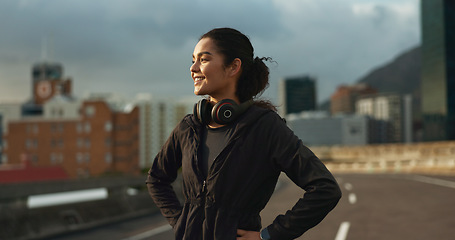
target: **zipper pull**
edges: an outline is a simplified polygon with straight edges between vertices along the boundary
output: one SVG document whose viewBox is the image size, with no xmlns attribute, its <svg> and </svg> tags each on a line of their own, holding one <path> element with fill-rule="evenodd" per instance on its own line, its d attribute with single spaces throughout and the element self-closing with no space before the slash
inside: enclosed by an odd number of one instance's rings
<svg viewBox="0 0 455 240">
<path fill-rule="evenodd" d="M 206 180 L 203 181 L 202 192 L 205 193 L 207 189 L 206 183 Z"/>
</svg>

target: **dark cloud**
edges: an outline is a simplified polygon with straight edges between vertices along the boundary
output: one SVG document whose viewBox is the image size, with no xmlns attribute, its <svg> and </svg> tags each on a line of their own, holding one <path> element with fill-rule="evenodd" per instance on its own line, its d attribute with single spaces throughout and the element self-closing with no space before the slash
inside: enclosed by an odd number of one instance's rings
<svg viewBox="0 0 455 240">
<path fill-rule="evenodd" d="M 66 74 L 73 77 L 76 96 L 88 91 L 108 91 L 121 92 L 130 96 L 140 92 L 150 92 L 154 94 L 175 95 L 192 94 L 192 87 L 188 70 L 194 45 L 201 34 L 215 27 L 235 27 L 250 36 L 258 56 L 272 56 L 279 64 L 272 67 L 271 86 L 266 94 L 275 98 L 277 81 L 282 77 L 306 74 L 317 76 L 319 80 L 320 98 L 326 98 L 338 84 L 353 81 L 370 69 L 419 42 L 417 14 L 413 13 L 407 16 L 389 4 L 371 0 L 372 4 L 364 6 L 365 1 L 302 1 L 256 0 L 210 1 L 206 0 L 186 1 L 152 1 L 144 0 L 126 1 L 114 0 L 92 1 L 37 0 L 31 1 L 0 1 L 0 99 L 7 99 L 11 90 L 20 87 L 24 95 L 29 96 L 30 66 L 41 59 L 41 41 L 45 36 L 50 43 L 50 59 L 61 62 L 65 67 Z M 398 2 L 416 2 L 416 0 L 403 0 Z"/>
</svg>

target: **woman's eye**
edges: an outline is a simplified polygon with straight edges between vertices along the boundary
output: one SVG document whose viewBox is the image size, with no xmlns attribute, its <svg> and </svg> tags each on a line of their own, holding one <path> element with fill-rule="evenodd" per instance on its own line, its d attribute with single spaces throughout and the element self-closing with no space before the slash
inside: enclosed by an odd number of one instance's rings
<svg viewBox="0 0 455 240">
<path fill-rule="evenodd" d="M 207 59 L 203 58 L 201 58 L 200 61 L 203 62 L 207 61 Z"/>
</svg>

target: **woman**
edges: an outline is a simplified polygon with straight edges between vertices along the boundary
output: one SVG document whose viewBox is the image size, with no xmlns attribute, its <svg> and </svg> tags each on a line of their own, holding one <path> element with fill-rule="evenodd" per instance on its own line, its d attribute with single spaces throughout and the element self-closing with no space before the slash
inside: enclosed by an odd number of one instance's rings
<svg viewBox="0 0 455 240">
<path fill-rule="evenodd" d="M 190 70 L 194 83 L 194 94 L 199 95 L 207 95 L 209 99 L 203 99 L 196 104 L 194 114 L 187 115 L 176 127 L 156 157 L 150 171 L 146 182 L 153 200 L 174 229 L 176 239 L 187 239 L 191 240 L 204 239 L 294 239 L 320 222 L 336 205 L 341 196 L 341 192 L 333 176 L 313 153 L 307 148 L 301 142 L 286 125 L 269 102 L 256 100 L 256 96 L 262 93 L 268 85 L 269 70 L 263 61 L 269 59 L 254 58 L 253 48 L 248 38 L 237 30 L 226 28 L 212 30 L 202 36 L 195 47 L 193 54 L 193 63 Z M 272 224 L 262 229 L 260 213 L 270 199 L 281 172 L 285 172 L 292 181 L 306 191 L 290 211 L 277 217 Z M 183 181 L 184 206 L 178 200 L 171 184 L 176 179 L 180 167 Z"/>
</svg>

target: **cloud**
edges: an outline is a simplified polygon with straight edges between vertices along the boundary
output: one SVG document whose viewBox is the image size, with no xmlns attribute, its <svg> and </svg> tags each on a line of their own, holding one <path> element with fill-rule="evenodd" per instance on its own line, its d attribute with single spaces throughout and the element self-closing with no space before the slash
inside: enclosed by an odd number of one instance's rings
<svg viewBox="0 0 455 240">
<path fill-rule="evenodd" d="M 41 41 L 44 36 L 51 42 L 51 59 L 62 63 L 65 68 L 65 73 L 73 78 L 75 94 L 79 96 L 88 91 L 121 92 L 129 96 L 145 91 L 153 94 L 176 95 L 192 95 L 192 85 L 188 70 L 191 60 L 191 54 L 199 36 L 212 28 L 229 26 L 239 29 L 250 37 L 256 50 L 256 56 L 272 56 L 279 65 L 271 65 L 271 85 L 265 95 L 276 99 L 278 79 L 289 76 L 308 74 L 318 77 L 319 95 L 321 100 L 328 97 L 338 84 L 352 82 L 376 66 L 392 58 L 397 54 L 419 43 L 418 0 L 385 1 L 373 0 L 320 0 L 286 0 L 220 1 L 198 0 L 194 1 L 102 0 L 98 1 L 40 0 L 28 1 L 0 1 L 0 27 L 1 31 L 0 46 L 0 99 L 8 99 L 18 95 L 30 96 L 30 66 L 41 59 Z"/>
</svg>

